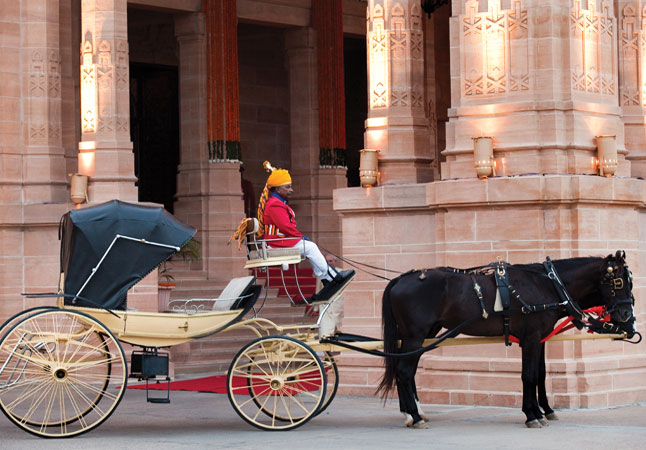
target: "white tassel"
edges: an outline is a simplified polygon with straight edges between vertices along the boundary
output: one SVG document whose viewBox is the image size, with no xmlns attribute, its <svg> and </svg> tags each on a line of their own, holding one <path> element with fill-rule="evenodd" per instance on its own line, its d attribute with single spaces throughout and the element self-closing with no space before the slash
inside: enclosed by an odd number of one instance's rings
<svg viewBox="0 0 646 450">
<path fill-rule="evenodd" d="M 275 170 L 276 170 L 268 161 L 264 161 L 263 163 L 263 167 L 264 167 L 266 171 L 271 172 L 272 172 Z"/>
</svg>

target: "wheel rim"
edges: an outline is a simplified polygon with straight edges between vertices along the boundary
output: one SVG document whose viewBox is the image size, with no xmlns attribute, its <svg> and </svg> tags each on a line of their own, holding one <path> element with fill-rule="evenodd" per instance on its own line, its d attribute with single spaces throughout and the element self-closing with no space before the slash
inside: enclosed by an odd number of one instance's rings
<svg viewBox="0 0 646 450">
<path fill-rule="evenodd" d="M 55 310 L 35 314 L 17 323 L 0 341 L 0 369 L 4 364 L 4 368 L 0 373 L 0 408 L 11 421 L 28 432 L 44 437 L 69 437 L 89 431 L 107 419 L 122 398 L 125 389 L 127 370 L 124 354 L 118 342 L 104 326 L 89 316 L 75 312 Z"/>
<path fill-rule="evenodd" d="M 329 352 L 325 352 L 322 359 L 321 358 L 326 374 L 327 385 L 325 398 L 321 406 L 316 414 L 317 415 L 321 414 L 330 404 L 334 398 L 338 390 L 339 378 L 338 369 L 333 356 Z"/>
<path fill-rule="evenodd" d="M 292 338 L 282 336 L 262 338 L 249 344 L 238 353 L 232 362 L 228 376 L 228 390 L 229 398 L 236 412 L 247 422 L 259 428 L 269 430 L 288 430 L 303 425 L 317 413 L 325 398 L 326 375 L 322 362 L 309 346 Z"/>
</svg>

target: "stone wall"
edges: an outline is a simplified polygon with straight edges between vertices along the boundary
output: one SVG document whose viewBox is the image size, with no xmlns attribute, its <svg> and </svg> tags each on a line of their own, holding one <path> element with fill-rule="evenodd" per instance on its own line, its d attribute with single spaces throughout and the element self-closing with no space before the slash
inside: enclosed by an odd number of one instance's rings
<svg viewBox="0 0 646 450">
<path fill-rule="evenodd" d="M 334 209 L 343 214 L 343 249 L 345 257 L 390 270 L 404 272 L 413 269 L 439 266 L 470 267 L 489 263 L 500 257 L 512 263 L 541 262 L 546 257 L 604 256 L 624 248 L 635 277 L 636 314 L 640 333 L 645 331 L 646 304 L 641 300 L 646 289 L 643 225 L 645 220 L 646 182 L 635 179 L 605 178 L 581 175 L 554 175 L 444 181 L 417 185 L 387 186 L 370 189 L 352 188 L 335 191 Z M 646 400 L 646 352 L 643 347 L 611 341 L 571 342 L 547 344 L 548 390 L 556 407 L 606 406 Z M 424 355 L 419 366 L 417 384 L 421 402 L 509 406 L 520 406 L 522 397 L 520 349 L 498 343 L 473 347 L 444 347 Z M 380 337 L 381 298 L 386 282 L 360 272 L 346 291 L 344 331 Z M 382 362 L 373 357 L 341 354 L 341 392 L 371 396 L 383 372 Z M 380 276 L 395 277 L 395 272 L 377 271 Z"/>
</svg>

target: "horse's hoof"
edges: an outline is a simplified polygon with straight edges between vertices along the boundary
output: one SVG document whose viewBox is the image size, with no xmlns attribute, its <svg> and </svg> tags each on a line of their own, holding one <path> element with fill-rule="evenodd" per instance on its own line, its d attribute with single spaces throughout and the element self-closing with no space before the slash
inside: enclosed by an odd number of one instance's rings
<svg viewBox="0 0 646 450">
<path fill-rule="evenodd" d="M 412 428 L 415 429 L 427 429 L 429 428 L 428 424 L 424 420 L 420 420 L 412 425 Z"/>
<path fill-rule="evenodd" d="M 536 419 L 532 420 L 529 420 L 525 422 L 526 427 L 529 428 L 542 428 L 542 426 L 540 422 Z"/>
<path fill-rule="evenodd" d="M 554 411 L 550 413 L 548 413 L 544 416 L 549 420 L 551 421 L 555 421 L 559 420 L 559 418 Z"/>
<path fill-rule="evenodd" d="M 405 422 L 404 423 L 406 427 L 412 427 L 413 425 L 413 419 L 411 415 L 406 413 L 401 413 L 403 414 L 405 418 Z"/>
<path fill-rule="evenodd" d="M 549 421 L 544 417 L 542 417 L 537 419 L 542 426 L 549 426 Z"/>
</svg>

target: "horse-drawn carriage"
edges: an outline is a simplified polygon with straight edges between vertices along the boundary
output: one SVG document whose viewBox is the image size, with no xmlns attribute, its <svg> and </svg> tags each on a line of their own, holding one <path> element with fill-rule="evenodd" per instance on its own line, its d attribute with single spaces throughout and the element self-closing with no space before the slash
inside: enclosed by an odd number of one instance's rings
<svg viewBox="0 0 646 450">
<path fill-rule="evenodd" d="M 346 350 L 362 351 L 387 357 L 387 371 L 382 387 L 386 392 L 397 380 L 402 411 L 416 424 L 423 420 L 418 407 L 412 378 L 420 354 L 439 345 L 464 342 L 452 341 L 458 332 L 496 337 L 496 333 L 469 319 L 461 326 L 457 312 L 448 320 L 436 314 L 438 305 L 428 305 L 431 315 L 407 308 L 404 298 L 417 299 L 421 287 L 438 282 L 448 270 L 412 271 L 389 284 L 384 301 L 385 350 L 382 340 L 353 336 L 319 338 L 316 325 L 280 326 L 259 316 L 256 304 L 262 290 L 254 275 L 233 279 L 208 312 L 203 304 L 196 314 L 186 302 L 183 310 L 158 313 L 129 310 L 126 293 L 140 280 L 176 252 L 192 237 L 195 231 L 177 221 L 162 209 L 114 201 L 65 214 L 61 222 L 61 277 L 58 293 L 40 295 L 57 298 L 56 305 L 30 308 L 8 319 L 0 329 L 0 409 L 17 426 L 40 437 L 73 437 L 97 427 L 111 415 L 123 397 L 129 376 L 145 380 L 168 375 L 168 354 L 159 350 L 217 333 L 246 328 L 257 338 L 243 346 L 229 366 L 226 389 L 233 408 L 248 423 L 265 430 L 289 430 L 304 424 L 328 406 L 336 393 L 339 375 L 331 352 Z M 623 313 L 620 322 L 632 318 L 632 280 L 620 253 L 574 270 L 557 261 L 554 265 L 569 278 L 562 283 L 565 297 L 558 301 L 560 311 L 570 302 L 577 305 L 564 288 L 572 277 L 595 286 L 582 288 L 584 306 L 602 306 L 613 310 L 599 310 L 594 318 Z M 482 268 L 458 275 L 464 279 L 473 279 L 486 294 L 474 302 L 476 312 L 485 311 L 498 315 L 488 301 L 492 291 L 489 275 Z M 263 267 L 300 262 L 300 256 L 292 253 L 270 254 L 265 250 L 252 252 L 247 267 Z M 416 313 L 416 320 L 430 320 L 429 324 L 417 323 L 424 335 L 402 334 L 407 328 L 393 318 L 393 310 L 398 318 Z M 630 327 L 607 326 L 593 320 L 616 338 L 623 338 Z M 575 321 L 591 323 L 592 315 L 577 308 Z M 520 335 L 512 318 L 532 311 L 510 311 L 512 335 Z M 533 298 L 525 298 L 523 308 L 538 309 Z M 131 344 L 141 350 L 124 352 L 121 343 Z M 454 327 L 436 339 L 430 339 L 443 327 Z M 325 302 L 334 302 L 342 288 Z M 534 347 L 524 334 L 525 347 Z M 539 402 L 545 411 L 539 386 Z"/>
</svg>

